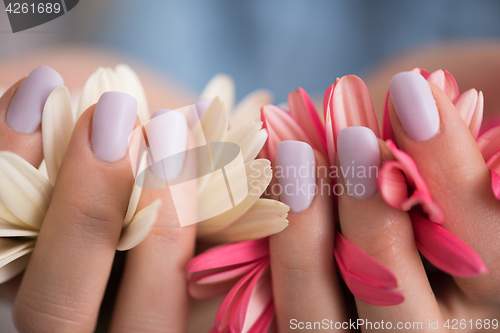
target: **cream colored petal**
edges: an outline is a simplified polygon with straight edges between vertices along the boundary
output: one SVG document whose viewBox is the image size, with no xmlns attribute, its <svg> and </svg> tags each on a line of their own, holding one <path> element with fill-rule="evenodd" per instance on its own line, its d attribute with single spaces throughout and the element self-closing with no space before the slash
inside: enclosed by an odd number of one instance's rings
<svg viewBox="0 0 500 333">
<path fill-rule="evenodd" d="M 248 186 L 248 195 L 241 203 L 221 214 L 214 217 L 198 223 L 198 235 L 202 237 L 216 233 L 230 225 L 248 211 L 264 192 L 272 178 L 272 173 L 269 161 L 264 159 L 258 159 L 245 164 Z M 216 193 L 225 193 L 219 182 L 212 182 L 212 180 L 200 194 L 198 200 L 199 209 L 217 209 L 217 202 Z M 218 185 L 216 187 L 212 186 L 214 184 Z"/>
<path fill-rule="evenodd" d="M 61 163 L 70 140 L 74 125 L 70 94 L 67 88 L 63 86 L 56 89 L 50 94 L 45 104 L 42 116 L 42 138 L 44 157 L 46 165 L 48 177 L 51 183 L 54 184 Z"/>
<path fill-rule="evenodd" d="M 19 252 L 18 252 L 11 256 L 5 259 L 0 262 L 0 284 L 5 282 L 11 279 L 21 273 L 26 267 L 30 258 L 33 249 L 32 247 Z"/>
<path fill-rule="evenodd" d="M 132 220 L 135 214 L 137 207 L 142 191 L 142 187 L 139 186 L 134 182 L 133 190 L 132 191 L 128 206 L 126 215 L 124 219 L 124 227 L 126 227 Z"/>
<path fill-rule="evenodd" d="M 278 201 L 269 199 L 258 199 L 255 203 L 245 214 L 232 224 L 226 228 L 214 234 L 207 236 L 204 240 L 217 243 L 238 242 L 266 237 L 279 232 L 288 226 L 287 214 L 290 208 L 286 205 Z"/>
<path fill-rule="evenodd" d="M 87 108 L 96 103 L 102 94 L 107 91 L 113 90 L 113 87 L 110 85 L 115 81 L 108 78 L 109 72 L 104 68 L 100 67 L 89 77 L 84 86 L 81 96 L 79 105 L 77 111 L 77 115 L 76 120 L 80 117 Z"/>
<path fill-rule="evenodd" d="M 261 150 L 267 139 L 267 132 L 265 129 L 261 129 L 263 123 L 260 121 L 254 121 L 241 124 L 231 128 L 228 132 L 226 138 L 226 142 L 231 142 L 237 144 L 240 148 L 242 152 L 245 162 L 248 162 L 256 158 L 256 157 Z"/>
<path fill-rule="evenodd" d="M 28 226 L 24 227 L 14 224 L 10 223 L 1 219 L 0 220 L 0 237 L 37 237 L 38 235 L 38 231 L 34 230 L 28 229 L 27 230 Z"/>
<path fill-rule="evenodd" d="M 260 89 L 251 93 L 244 98 L 241 102 L 237 104 L 234 110 L 229 117 L 229 121 L 230 127 L 237 126 L 244 123 L 249 122 L 257 121 L 261 119 L 261 107 L 273 103 L 273 94 L 269 91 L 264 89 Z"/>
<path fill-rule="evenodd" d="M 117 246 L 117 250 L 122 251 L 128 250 L 134 247 L 140 243 L 149 233 L 151 228 L 156 221 L 158 215 L 158 211 L 162 200 L 158 199 L 137 213 L 132 220 L 128 226 L 123 229 Z"/>
<path fill-rule="evenodd" d="M 215 97 L 203 116 L 200 121 L 205 137 L 207 143 L 214 142 L 221 142 L 225 141 L 226 133 L 227 135 L 228 122 L 225 109 L 225 104 L 219 97 Z"/>
<path fill-rule="evenodd" d="M 42 160 L 42 161 L 39 167 L 38 166 L 38 171 L 45 177 L 48 179 L 48 174 L 47 167 L 45 161 L 46 160 Z"/>
<path fill-rule="evenodd" d="M 205 87 L 200 96 L 201 101 L 205 99 L 210 100 L 218 96 L 225 102 L 226 107 L 226 111 L 230 114 L 233 110 L 235 97 L 235 88 L 233 79 L 229 76 L 224 74 L 218 74 L 211 79 Z"/>
<path fill-rule="evenodd" d="M 1 238 L 0 241 L 0 262 L 13 255 L 17 253 L 26 249 L 34 246 L 34 240 L 19 239 L 15 239 Z"/>
<path fill-rule="evenodd" d="M 15 224 L 20 220 L 34 229 L 39 230 L 49 204 L 52 193 L 53 187 L 47 179 L 35 168 L 19 156 L 13 153 L 3 150 L 0 154 L 0 184 L 2 184 L 0 191 L 0 200 L 3 204 L 0 211 L 0 218 Z M 19 220 L 12 220 L 8 218 L 14 215 Z M 5 207 L 10 213 L 5 213 Z"/>
<path fill-rule="evenodd" d="M 150 120 L 150 112 L 148 107 L 146 95 L 141 82 L 139 78 L 132 68 L 125 64 L 120 64 L 116 66 L 115 71 L 117 77 L 121 83 L 121 87 L 122 91 L 135 97 L 137 101 L 138 105 L 137 113 L 141 122 L 144 123 Z"/>
</svg>

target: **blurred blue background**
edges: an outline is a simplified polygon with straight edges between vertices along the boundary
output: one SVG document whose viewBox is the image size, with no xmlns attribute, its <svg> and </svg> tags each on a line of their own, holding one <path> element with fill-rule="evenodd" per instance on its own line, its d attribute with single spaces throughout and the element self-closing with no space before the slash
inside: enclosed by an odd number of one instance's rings
<svg viewBox="0 0 500 333">
<path fill-rule="evenodd" d="M 500 37 L 500 1 L 492 0 L 424 0 L 414 1 L 384 0 L 380 1 L 366 0 L 334 1 L 330 0 L 296 1 L 257 0 L 253 1 L 218 1 L 112 0 L 106 8 L 106 19 L 99 22 L 94 32 L 86 36 L 88 42 L 101 44 L 133 55 L 163 70 L 175 78 L 198 90 L 216 73 L 224 72 L 233 76 L 237 84 L 237 97 L 241 98 L 252 90 L 263 87 L 275 92 L 277 102 L 285 100 L 289 91 L 300 85 L 308 91 L 319 94 L 338 76 L 349 74 L 361 74 L 383 58 L 406 49 L 431 42 Z"/>
<path fill-rule="evenodd" d="M 500 1 L 496 0 L 311 0 L 304 1 L 264 0 L 243 1 L 225 0 L 81 0 L 76 8 L 64 16 L 40 27 L 13 35 L 8 27 L 5 12 L 0 13 L 0 58 L 25 53 L 38 47 L 48 47 L 63 43 L 83 43 L 102 46 L 133 56 L 195 90 L 200 90 L 213 75 L 222 71 L 235 77 L 238 99 L 257 88 L 268 88 L 275 93 L 277 102 L 285 100 L 288 92 L 300 85 L 312 94 L 321 94 L 335 77 L 347 74 L 362 74 L 382 59 L 409 48 L 431 43 L 472 39 L 498 39 L 500 35 Z"/>
</svg>

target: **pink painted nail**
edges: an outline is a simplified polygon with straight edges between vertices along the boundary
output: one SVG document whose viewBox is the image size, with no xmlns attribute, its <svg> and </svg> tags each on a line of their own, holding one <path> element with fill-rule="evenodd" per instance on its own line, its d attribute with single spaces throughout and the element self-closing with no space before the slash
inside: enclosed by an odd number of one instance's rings
<svg viewBox="0 0 500 333">
<path fill-rule="evenodd" d="M 29 134 L 34 132 L 41 122 L 43 108 L 48 97 L 53 90 L 65 84 L 62 78 L 55 70 L 47 66 L 39 66 L 32 71 L 26 78 L 19 87 L 11 102 L 6 115 L 6 121 L 9 126 L 17 132 Z"/>
<path fill-rule="evenodd" d="M 380 154 L 377 137 L 370 128 L 359 126 L 343 128 L 339 133 L 337 141 L 338 155 L 347 194 L 357 199 L 366 199 L 375 193 L 378 188 L 377 184 L 378 170 L 380 163 Z"/>
<path fill-rule="evenodd" d="M 390 94 L 398 117 L 401 122 L 404 129 L 413 140 L 420 141 L 425 141 L 430 139 L 438 133 L 440 125 L 440 118 L 435 99 L 427 82 L 423 76 L 417 73 L 411 72 L 401 72 L 393 77 L 389 84 Z"/>
<path fill-rule="evenodd" d="M 275 166 L 275 175 L 281 188 L 280 200 L 289 206 L 293 212 L 299 212 L 308 208 L 314 199 L 316 188 L 316 169 L 314 153 L 310 145 L 302 141 L 283 141 L 278 144 L 276 149 Z"/>
<path fill-rule="evenodd" d="M 102 94 L 96 106 L 93 119 L 91 139 L 93 151 L 98 158 L 108 162 L 115 162 L 125 157 L 128 147 L 128 139 L 134 128 L 136 120 L 137 110 L 137 102 L 135 98 L 127 94 L 119 92 L 107 92 Z"/>
</svg>

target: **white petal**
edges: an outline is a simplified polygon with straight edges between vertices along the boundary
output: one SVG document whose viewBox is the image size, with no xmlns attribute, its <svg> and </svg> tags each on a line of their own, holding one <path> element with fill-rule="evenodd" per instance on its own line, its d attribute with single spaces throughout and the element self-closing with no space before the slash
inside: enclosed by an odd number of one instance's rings
<svg viewBox="0 0 500 333">
<path fill-rule="evenodd" d="M 204 100 L 206 99 L 210 100 L 218 96 L 220 98 L 225 102 L 227 112 L 230 113 L 233 109 L 234 105 L 235 93 L 234 81 L 230 76 L 223 74 L 218 74 L 211 79 L 205 87 L 203 91 L 200 96 L 200 100 Z"/>
<path fill-rule="evenodd" d="M 150 114 L 148 106 L 147 101 L 146 95 L 141 82 L 139 78 L 135 72 L 127 65 L 123 64 L 119 64 L 115 69 L 116 76 L 120 80 L 122 92 L 124 92 L 136 98 L 138 104 L 138 108 L 137 113 L 141 122 L 144 123 L 150 120 Z"/>
<path fill-rule="evenodd" d="M 34 237 L 38 236 L 38 231 L 29 229 L 25 229 L 28 227 L 21 227 L 18 225 L 10 223 L 1 219 L 0 220 L 0 237 Z"/>
<path fill-rule="evenodd" d="M 241 124 L 231 128 L 228 132 L 226 138 L 226 142 L 231 142 L 237 144 L 241 149 L 245 162 L 249 162 L 255 158 L 261 150 L 267 139 L 267 132 L 265 129 L 261 129 L 263 123 L 260 121 L 254 121 Z"/>
<path fill-rule="evenodd" d="M 53 187 L 48 180 L 39 171 L 26 161 L 16 154 L 3 150 L 0 154 L 0 183 L 2 187 L 0 190 L 0 200 L 3 204 L 0 208 L 0 218 L 15 224 L 20 220 L 36 230 L 39 230 L 49 204 L 52 193 Z M 13 214 L 18 220 L 10 219 Z"/>
<path fill-rule="evenodd" d="M 102 94 L 107 91 L 114 90 L 108 77 L 108 71 L 104 68 L 100 67 L 89 77 L 85 84 L 81 95 L 80 102 L 78 107 L 76 120 L 78 119 L 85 110 L 92 105 L 96 103 Z"/>
<path fill-rule="evenodd" d="M 4 261 L 7 258 L 17 253 L 26 249 L 34 246 L 34 240 L 0 238 L 0 263 Z"/>
<path fill-rule="evenodd" d="M 33 248 L 29 248 L 22 251 L 18 252 L 11 256 L 5 259 L 0 262 L 0 284 L 5 282 L 16 276 L 23 271 L 26 267 L 30 258 Z"/>
<path fill-rule="evenodd" d="M 219 243 L 234 242 L 238 242 L 266 237 L 279 232 L 286 228 L 288 224 L 286 217 L 290 208 L 286 205 L 276 200 L 266 199 L 260 199 L 257 200 L 249 210 L 241 217 L 228 227 L 214 234 L 210 235 L 205 238 L 207 241 Z"/>
<path fill-rule="evenodd" d="M 197 233 L 201 237 L 214 234 L 230 225 L 248 211 L 264 192 L 272 178 L 272 174 L 269 161 L 264 159 L 259 159 L 245 163 L 248 186 L 248 195 L 243 201 L 231 209 L 221 214 L 214 217 L 198 223 Z M 199 196 L 198 201 L 199 209 L 202 209 L 200 205 L 207 205 L 207 209 L 212 205 L 215 209 L 219 207 L 214 206 L 214 200 L 216 200 L 214 193 L 222 192 L 223 189 L 212 187 L 214 183 L 210 182 Z M 219 183 L 215 183 L 220 187 Z"/>
<path fill-rule="evenodd" d="M 63 86 L 56 89 L 50 94 L 45 104 L 42 116 L 42 137 L 43 149 L 47 172 L 51 184 L 54 184 L 61 163 L 70 140 L 74 125 L 70 94 L 67 88 Z"/>
<path fill-rule="evenodd" d="M 212 102 L 203 116 L 200 121 L 205 137 L 207 143 L 214 142 L 221 142 L 225 141 L 226 133 L 227 135 L 228 122 L 225 109 L 225 104 L 220 98 L 215 97 Z"/>
<path fill-rule="evenodd" d="M 117 250 L 124 251 L 132 248 L 139 244 L 143 240 L 144 240 L 150 231 L 151 227 L 153 226 L 156 221 L 158 215 L 158 211 L 161 204 L 161 199 L 157 199 L 157 200 L 137 213 L 132 220 L 128 226 L 123 229 L 120 238 L 119 242 L 117 246 Z"/>
<path fill-rule="evenodd" d="M 268 104 L 272 104 L 273 100 L 273 94 L 269 91 L 264 89 L 260 89 L 251 93 L 244 98 L 241 102 L 236 105 L 234 112 L 231 113 L 229 121 L 231 127 L 239 125 L 243 123 L 249 122 L 256 121 L 261 119 L 261 107 Z"/>
<path fill-rule="evenodd" d="M 135 214 L 137 207 L 142 191 L 142 187 L 138 186 L 134 181 L 134 184 L 130 199 L 129 200 L 129 204 L 128 206 L 126 215 L 124 219 L 124 227 L 126 227 L 132 220 Z"/>
</svg>

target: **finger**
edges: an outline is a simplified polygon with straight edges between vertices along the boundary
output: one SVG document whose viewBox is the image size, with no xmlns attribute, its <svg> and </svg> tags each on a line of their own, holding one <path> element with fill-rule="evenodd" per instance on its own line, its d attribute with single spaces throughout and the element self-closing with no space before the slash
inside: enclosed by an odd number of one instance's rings
<svg viewBox="0 0 500 333">
<path fill-rule="evenodd" d="M 76 125 L 57 178 L 52 198 L 14 305 L 14 321 L 21 332 L 45 331 L 50 332 L 87 332 L 93 330 L 112 264 L 116 247 L 130 196 L 133 182 L 131 167 L 127 152 L 128 138 L 135 125 L 137 103 L 131 96 L 116 92 L 107 92 L 101 96 L 96 106 L 88 109 L 80 118 Z"/>
<path fill-rule="evenodd" d="M 425 81 L 422 76 L 415 73 L 403 72 L 395 76 L 390 84 L 391 99 L 389 107 L 392 126 L 399 146 L 413 158 L 428 186 L 433 199 L 445 213 L 445 220 L 443 226 L 478 252 L 488 267 L 490 274 L 476 277 L 472 279 L 456 279 L 459 286 L 470 295 L 500 299 L 500 291 L 497 286 L 500 278 L 500 230 L 499 225 L 500 207 L 491 190 L 490 173 L 474 139 L 465 123 L 447 96 L 436 86 Z"/>
<path fill-rule="evenodd" d="M 334 267 L 333 248 L 334 232 L 333 199 L 329 192 L 328 164 L 323 156 L 316 152 L 306 143 L 295 141 L 285 141 L 278 144 L 276 152 L 275 173 L 281 192 L 280 199 L 291 207 L 291 211 L 288 216 L 289 226 L 283 231 L 270 237 L 270 258 L 274 303 L 279 332 L 286 332 L 304 328 L 299 322 L 308 322 L 321 321 L 326 318 L 336 321 L 344 321 L 347 317 L 344 302 Z M 319 193 L 314 196 L 316 189 Z"/>
<path fill-rule="evenodd" d="M 64 85 L 63 80 L 59 74 L 48 66 L 41 66 L 34 69 L 24 80 L 20 80 L 4 93 L 0 100 L 0 150 L 9 150 L 19 155 L 35 167 L 39 166 L 43 157 L 42 149 L 41 118 L 44 105 L 48 97 L 53 90 Z"/>
<path fill-rule="evenodd" d="M 193 224 L 182 228 L 168 183 L 165 189 L 143 189 L 138 209 L 148 205 L 159 198 L 162 202 L 156 223 L 145 240 L 127 253 L 126 264 L 117 299 L 111 328 L 111 332 L 163 332 L 167 329 L 173 332 L 185 332 L 187 323 L 189 297 L 187 291 L 187 283 L 185 273 L 186 265 L 193 255 L 196 235 L 196 229 Z M 179 151 L 185 151 L 188 138 L 186 118 L 177 111 L 171 111 L 166 114 L 151 120 L 146 126 L 146 132 L 150 146 L 164 150 L 164 156 L 170 156 Z M 184 169 L 191 166 L 195 163 L 187 159 L 184 162 Z M 191 202 L 188 209 L 192 212 L 196 213 L 196 204 Z M 196 193 L 186 197 L 192 198 Z M 152 173 L 148 176 L 155 177 Z"/>
<path fill-rule="evenodd" d="M 359 318 L 367 322 L 379 323 L 383 320 L 387 324 L 395 326 L 391 329 L 408 329 L 405 327 L 395 327 L 403 318 L 405 322 L 422 322 L 422 332 L 428 331 L 427 322 L 442 319 L 439 308 L 428 280 L 415 244 L 411 222 L 408 214 L 388 206 L 383 200 L 377 187 L 377 174 L 380 163 L 380 152 L 377 137 L 368 127 L 347 127 L 340 131 L 337 140 L 340 182 L 345 186 L 339 197 L 339 215 L 342 234 L 347 240 L 393 272 L 398 279 L 398 289 L 404 293 L 405 302 L 391 306 L 378 306 L 356 299 Z M 363 332 L 378 331 L 372 325 L 361 326 Z M 366 299 L 375 298 L 371 295 L 366 295 Z M 375 276 L 377 272 L 369 272 Z"/>
</svg>

